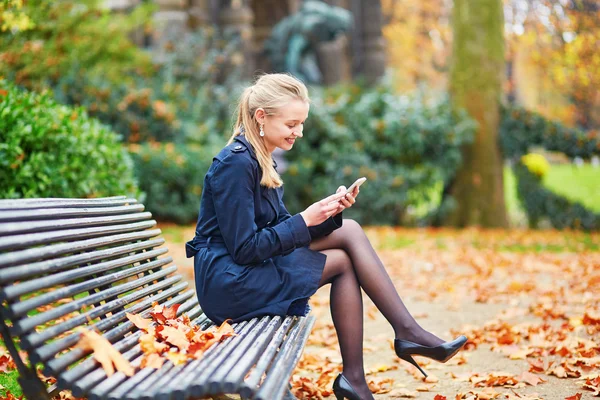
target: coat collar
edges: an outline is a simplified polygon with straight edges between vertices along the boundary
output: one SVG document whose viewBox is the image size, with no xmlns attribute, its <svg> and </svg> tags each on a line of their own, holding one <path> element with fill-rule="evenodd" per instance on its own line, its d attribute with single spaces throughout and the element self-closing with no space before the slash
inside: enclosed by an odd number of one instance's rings
<svg viewBox="0 0 600 400">
<path fill-rule="evenodd" d="M 245 136 L 246 135 L 239 135 L 234 138 L 235 141 L 237 141 L 245 146 L 248 150 L 252 158 L 254 158 L 257 162 L 258 160 L 255 151 L 253 147 L 247 140 Z M 277 167 L 277 163 L 272 157 L 273 165 L 276 169 Z"/>
</svg>

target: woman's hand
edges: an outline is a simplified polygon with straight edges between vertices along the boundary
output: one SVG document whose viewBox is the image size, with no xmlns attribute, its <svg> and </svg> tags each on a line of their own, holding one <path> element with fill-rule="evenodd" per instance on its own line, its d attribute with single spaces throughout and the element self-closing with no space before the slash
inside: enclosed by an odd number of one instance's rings
<svg viewBox="0 0 600 400">
<path fill-rule="evenodd" d="M 332 215 L 336 215 L 344 210 L 344 209 L 352 207 L 352 206 L 356 201 L 355 199 L 359 192 L 359 188 L 358 186 L 353 189 L 352 193 L 348 193 L 343 197 L 339 200 L 338 210 L 337 208 L 336 212 Z M 345 193 L 347 190 L 345 186 L 341 186 L 337 189 L 336 193 Z"/>
<path fill-rule="evenodd" d="M 340 202 L 345 195 L 346 190 L 341 191 L 339 188 L 336 193 L 311 205 L 304 211 L 300 213 L 304 220 L 307 226 L 312 226 L 319 225 L 333 215 L 340 212 L 339 209 L 342 204 Z"/>
</svg>

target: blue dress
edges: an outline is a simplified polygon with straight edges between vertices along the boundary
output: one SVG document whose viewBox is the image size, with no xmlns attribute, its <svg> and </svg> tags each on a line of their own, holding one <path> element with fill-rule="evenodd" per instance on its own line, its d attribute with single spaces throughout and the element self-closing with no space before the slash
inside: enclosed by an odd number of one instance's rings
<svg viewBox="0 0 600 400">
<path fill-rule="evenodd" d="M 262 174 L 255 152 L 242 134 L 216 155 L 205 177 L 198 220 L 194 239 L 186 243 L 186 257 L 194 257 L 194 268 L 196 289 L 199 302 L 206 315 L 218 325 L 228 318 L 236 322 L 264 315 L 306 315 L 308 308 L 308 298 L 317 291 L 327 256 L 307 248 L 311 241 L 329 234 L 343 225 L 341 213 L 316 226 L 307 227 L 301 214 L 290 215 L 283 203 L 283 188 L 267 188 L 260 185 Z"/>
</svg>

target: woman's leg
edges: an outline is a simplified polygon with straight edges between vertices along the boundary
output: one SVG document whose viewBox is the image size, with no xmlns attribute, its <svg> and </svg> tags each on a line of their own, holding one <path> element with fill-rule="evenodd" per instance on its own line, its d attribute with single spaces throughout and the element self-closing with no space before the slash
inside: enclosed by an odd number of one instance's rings
<svg viewBox="0 0 600 400">
<path fill-rule="evenodd" d="M 347 253 L 340 249 L 330 249 L 322 251 L 327 257 L 325 266 L 319 287 L 331 283 L 330 302 L 331 314 L 338 338 L 343 364 L 343 374 L 362 399 L 374 399 L 365 380 L 363 361 L 363 312 L 361 291 L 350 259 Z"/>
<path fill-rule="evenodd" d="M 435 346 L 445 342 L 421 327 L 414 319 L 403 303 L 384 266 L 369 241 L 361 226 L 356 221 L 349 219 L 343 219 L 343 226 L 325 237 L 313 241 L 310 245 L 310 249 L 323 252 L 328 249 L 342 249 L 349 255 L 360 285 L 389 322 L 394 329 L 396 338 L 409 340 L 422 345 Z"/>
</svg>

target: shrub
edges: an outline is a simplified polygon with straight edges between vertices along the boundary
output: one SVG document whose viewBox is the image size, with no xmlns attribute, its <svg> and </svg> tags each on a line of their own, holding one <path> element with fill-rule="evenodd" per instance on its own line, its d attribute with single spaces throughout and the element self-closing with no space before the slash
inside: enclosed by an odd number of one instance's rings
<svg viewBox="0 0 600 400">
<path fill-rule="evenodd" d="M 198 215 L 201 194 L 203 187 L 203 179 L 212 161 L 212 157 L 218 152 L 217 148 L 182 145 L 171 143 L 159 143 L 155 142 L 142 145 L 133 144 L 129 147 L 135 161 L 136 174 L 145 193 L 145 205 L 157 219 L 172 221 L 183 224 L 195 221 Z"/>
<path fill-rule="evenodd" d="M 118 136 L 96 120 L 89 117 L 83 108 L 74 108 L 56 103 L 48 93 L 38 94 L 20 90 L 4 80 L 0 80 L 0 196 L 4 198 L 47 197 L 98 197 L 114 195 L 137 195 L 138 191 L 133 175 L 133 168 L 131 159 L 120 143 Z"/>
</svg>

